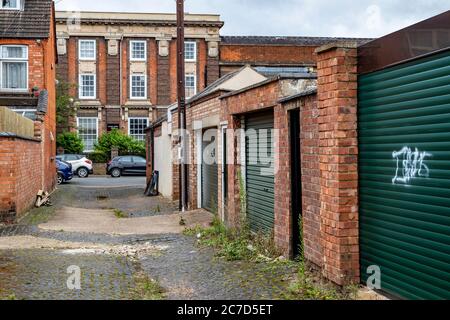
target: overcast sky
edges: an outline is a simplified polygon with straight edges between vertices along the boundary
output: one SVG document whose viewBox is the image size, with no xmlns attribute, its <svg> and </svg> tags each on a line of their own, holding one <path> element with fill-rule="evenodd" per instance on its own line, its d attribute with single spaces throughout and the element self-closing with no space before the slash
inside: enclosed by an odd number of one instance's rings
<svg viewBox="0 0 450 320">
<path fill-rule="evenodd" d="M 225 25 L 222 31 L 222 35 L 274 35 L 297 36 L 331 36 L 354 37 L 379 37 L 450 9 L 450 2 L 446 0 L 186 0 L 186 11 L 192 13 L 211 13 L 220 14 Z M 175 12 L 175 0 L 56 0 L 58 10 L 70 10 L 156 12 Z"/>
</svg>

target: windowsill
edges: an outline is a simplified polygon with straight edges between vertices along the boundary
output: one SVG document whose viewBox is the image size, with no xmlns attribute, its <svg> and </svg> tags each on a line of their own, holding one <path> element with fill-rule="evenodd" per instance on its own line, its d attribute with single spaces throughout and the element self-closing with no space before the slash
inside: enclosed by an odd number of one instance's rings
<svg viewBox="0 0 450 320">
<path fill-rule="evenodd" d="M 130 59 L 130 62 L 147 62 L 147 59 Z"/>
<path fill-rule="evenodd" d="M 191 60 L 185 59 L 185 62 L 193 63 L 197 62 L 196 58 L 195 60 Z"/>
<path fill-rule="evenodd" d="M 152 106 L 152 104 L 150 100 L 146 99 L 139 100 L 137 99 L 129 99 L 125 104 L 125 106 Z"/>
<path fill-rule="evenodd" d="M 81 98 L 79 99 L 80 105 L 81 106 L 102 106 L 100 100 L 94 98 L 88 99 L 90 98 L 86 99 Z"/>
<path fill-rule="evenodd" d="M 87 58 L 82 59 L 84 58 L 79 58 L 79 61 L 88 62 L 95 62 L 98 60 L 94 58 L 92 59 L 93 58 L 85 59 Z"/>
<path fill-rule="evenodd" d="M 15 94 L 13 93 L 20 94 L 29 93 L 29 92 L 28 88 L 20 89 L 2 89 L 4 88 L 0 89 L 0 92 L 3 93 L 10 93 Z"/>
</svg>

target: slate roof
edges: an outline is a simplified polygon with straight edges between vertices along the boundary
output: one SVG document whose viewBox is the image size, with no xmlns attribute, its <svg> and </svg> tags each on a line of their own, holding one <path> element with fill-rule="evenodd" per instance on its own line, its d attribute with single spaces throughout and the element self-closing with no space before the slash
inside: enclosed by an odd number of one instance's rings
<svg viewBox="0 0 450 320">
<path fill-rule="evenodd" d="M 285 45 L 308 46 L 319 46 L 334 42 L 343 41 L 356 41 L 361 45 L 373 40 L 374 39 L 368 38 L 350 38 L 328 37 L 304 37 L 282 36 L 222 36 L 221 38 L 222 44 L 227 45 Z"/>
<path fill-rule="evenodd" d="M 0 10 L 0 38 L 36 38 L 41 39 L 48 38 L 50 34 L 51 16 L 53 1 L 51 0 L 24 0 L 24 10 Z"/>
</svg>

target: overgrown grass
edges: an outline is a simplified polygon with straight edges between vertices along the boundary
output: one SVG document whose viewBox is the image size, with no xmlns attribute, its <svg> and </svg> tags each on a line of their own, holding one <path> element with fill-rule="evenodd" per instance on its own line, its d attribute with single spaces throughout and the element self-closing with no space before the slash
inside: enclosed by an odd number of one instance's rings
<svg viewBox="0 0 450 320">
<path fill-rule="evenodd" d="M 356 299 L 357 286 L 350 286 L 342 288 L 337 286 L 320 276 L 321 275 L 306 263 L 303 254 L 303 247 L 299 248 L 300 254 L 295 261 L 284 259 L 275 245 L 272 234 L 252 234 L 246 222 L 241 229 L 227 229 L 216 215 L 209 229 L 198 227 L 184 230 L 185 235 L 194 236 L 198 238 L 199 245 L 211 247 L 216 249 L 216 255 L 229 261 L 235 261 L 240 260 L 258 263 L 265 263 L 264 269 L 268 272 L 273 272 L 283 267 L 287 270 L 297 270 L 293 280 L 287 290 L 284 298 L 290 300 L 341 300 Z"/>
<path fill-rule="evenodd" d="M 196 236 L 200 245 L 203 245 L 217 249 L 217 256 L 222 257 L 229 261 L 244 260 L 255 260 L 259 258 L 275 258 L 280 256 L 280 252 L 276 249 L 271 236 L 262 233 L 258 234 L 251 234 L 248 228 L 236 229 L 226 228 L 216 215 L 213 221 L 211 227 L 207 228 L 197 227 L 185 230 L 185 235 Z"/>
<path fill-rule="evenodd" d="M 144 272 L 139 272 L 134 276 L 135 286 L 130 292 L 130 298 L 133 300 L 161 300 L 165 299 L 165 293 L 163 289 L 156 280 L 149 278 Z"/>
<path fill-rule="evenodd" d="M 356 299 L 358 287 L 357 285 L 351 285 L 343 287 L 340 287 L 323 278 L 317 271 L 310 267 L 303 261 L 298 261 L 298 271 L 295 279 L 288 288 L 285 298 L 289 300 L 352 300 Z"/>
</svg>

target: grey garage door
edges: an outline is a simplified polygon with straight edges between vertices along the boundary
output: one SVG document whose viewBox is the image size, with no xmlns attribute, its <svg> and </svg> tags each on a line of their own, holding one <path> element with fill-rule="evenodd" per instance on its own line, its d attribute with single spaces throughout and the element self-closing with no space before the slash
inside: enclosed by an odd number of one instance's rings
<svg viewBox="0 0 450 320">
<path fill-rule="evenodd" d="M 360 200 L 360 221 L 361 271 L 363 282 L 368 279 L 367 267 L 378 266 L 381 272 L 381 286 L 383 290 L 401 297 L 411 299 L 450 299 L 450 51 L 384 70 L 361 76 L 359 82 Z"/>
<path fill-rule="evenodd" d="M 273 112 L 267 112 L 248 115 L 245 120 L 246 134 L 246 179 L 247 213 L 248 221 L 252 230 L 269 232 L 273 229 L 274 223 L 274 176 L 273 172 L 274 154 L 274 148 L 273 133 L 274 123 Z"/>
<path fill-rule="evenodd" d="M 216 136 L 210 141 L 203 141 L 202 154 L 203 154 L 202 167 L 202 208 L 214 213 L 217 213 L 218 205 L 218 167 L 216 158 L 217 150 L 217 141 Z"/>
</svg>

